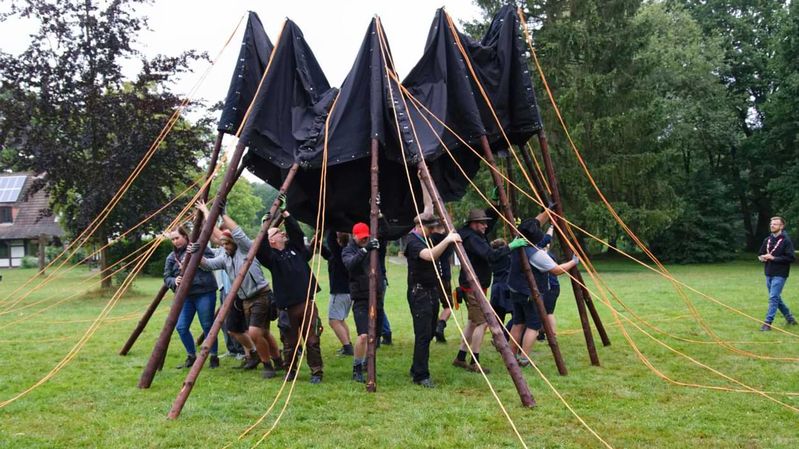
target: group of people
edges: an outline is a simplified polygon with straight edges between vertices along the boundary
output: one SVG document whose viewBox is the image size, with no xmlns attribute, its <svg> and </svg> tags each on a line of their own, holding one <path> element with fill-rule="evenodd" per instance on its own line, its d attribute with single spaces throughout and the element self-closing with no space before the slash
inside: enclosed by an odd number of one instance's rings
<svg viewBox="0 0 799 449">
<path fill-rule="evenodd" d="M 576 257 L 559 265 L 546 250 L 552 235 L 542 229 L 549 215 L 545 212 L 518 225 L 522 236 L 507 243 L 501 239 L 489 241 L 488 235 L 497 219 L 492 210 L 473 209 L 458 231 L 447 232 L 438 218 L 430 214 L 417 216 L 414 229 L 401 240 L 407 262 L 407 299 L 413 323 L 414 345 L 410 373 L 413 383 L 430 388 L 434 387 L 429 368 L 430 346 L 433 340 L 446 344 L 445 330 L 452 308 L 463 302 L 468 310 L 468 320 L 453 365 L 471 372 L 479 372 L 480 350 L 487 326 L 486 315 L 493 309 L 502 321 L 510 313 L 506 334 L 522 344 L 522 351 L 514 350 L 520 365 L 530 364 L 527 355 L 540 334 L 545 318 L 554 326 L 553 315 L 558 293 L 556 277 L 568 271 L 579 262 Z M 320 288 L 310 266 L 312 252 L 298 223 L 285 209 L 280 209 L 284 229 L 269 227 L 267 237 L 256 251 L 256 258 L 239 284 L 231 284 L 245 263 L 246 256 L 253 243 L 237 223 L 223 212 L 220 226 L 214 228 L 211 238 L 212 247 L 202 248 L 191 242 L 184 228 L 177 228 L 169 234 L 174 250 L 165 261 L 164 282 L 174 290 L 182 283 L 181 269 L 185 254 L 203 250 L 199 269 L 194 277 L 178 321 L 177 330 L 187 353 L 186 361 L 179 367 L 191 367 L 196 360 L 196 346 L 189 328 L 196 314 L 206 335 L 214 320 L 215 294 L 220 286 L 223 298 L 233 287 L 237 291 L 222 328 L 245 352 L 240 368 L 248 370 L 263 366 L 263 378 L 275 377 L 282 369 L 289 381 L 296 376 L 299 355 L 304 351 L 310 371 L 310 383 L 320 383 L 323 377 L 323 363 L 319 337 L 323 329 L 315 301 Z M 328 261 L 329 287 L 328 324 L 341 344 L 338 355 L 352 356 L 352 381 L 365 382 L 369 317 L 371 254 L 376 251 L 379 265 L 376 275 L 376 337 L 378 343 L 391 344 L 391 329 L 383 307 L 388 282 L 386 275 L 386 243 L 379 230 L 373 234 L 366 223 L 356 223 L 350 233 L 329 231 L 324 238 L 321 255 Z M 460 242 L 475 272 L 476 283 L 472 283 L 465 270 L 461 270 L 455 290 L 451 286 L 455 246 Z M 521 263 L 529 264 L 538 290 L 535 296 L 531 289 Z M 548 316 L 540 317 L 534 301 L 537 295 L 544 299 Z M 219 367 L 218 349 L 216 342 L 210 350 L 210 368 Z M 351 310 L 357 335 L 351 340 L 347 320 Z M 283 352 L 269 328 L 272 321 L 276 325 Z M 208 207 L 200 201 L 197 210 L 207 217 Z M 264 276 L 263 268 L 271 273 L 271 283 Z M 524 250 L 524 258 L 516 256 L 516 249 Z M 490 289 L 491 302 L 482 305 Z M 222 275 L 219 283 L 214 276 L 214 271 Z"/>
</svg>

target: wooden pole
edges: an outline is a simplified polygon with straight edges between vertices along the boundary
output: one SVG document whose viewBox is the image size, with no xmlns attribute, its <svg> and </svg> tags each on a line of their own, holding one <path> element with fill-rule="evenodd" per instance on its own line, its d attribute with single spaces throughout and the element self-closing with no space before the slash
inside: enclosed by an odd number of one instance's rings
<svg viewBox="0 0 799 449">
<path fill-rule="evenodd" d="M 140 319 L 137 325 L 122 348 L 119 352 L 119 355 L 126 356 L 141 334 L 146 327 L 147 324 L 162 300 L 169 289 L 164 283 L 157 294 Z"/>
<path fill-rule="evenodd" d="M 149 360 L 142 373 L 138 386 L 140 388 L 150 388 L 157 368 L 165 357 L 168 344 L 177 322 L 181 310 L 202 256 L 202 250 L 188 256 L 188 262 L 184 262 L 183 281 L 176 291 L 172 306 Z M 245 148 L 245 142 L 239 142 L 236 147 L 231 159 L 218 193 L 215 198 L 206 221 L 200 231 L 198 238 L 194 241 L 202 248 L 206 247 L 210 238 L 213 227 L 221 211 L 221 207 L 233 185 L 235 176 Z"/>
<path fill-rule="evenodd" d="M 366 391 L 371 392 L 376 392 L 376 321 L 377 317 L 376 313 L 378 290 L 379 250 L 371 250 L 370 255 L 368 317 L 367 362 L 367 374 Z M 379 169 L 378 154 L 379 145 L 378 140 L 373 138 L 371 142 L 370 199 L 370 240 L 378 237 L 378 218 L 379 212 L 378 197 L 379 193 L 378 182 Z"/>
<path fill-rule="evenodd" d="M 513 170 L 513 165 L 509 155 L 508 157 L 505 158 L 506 174 L 509 184 L 507 189 L 508 195 L 508 203 L 510 208 L 512 212 L 517 210 L 516 189 L 512 186 L 515 184 Z"/>
<path fill-rule="evenodd" d="M 544 328 L 548 343 L 552 352 L 559 374 L 564 375 L 568 374 L 566 366 L 559 348 L 555 334 L 550 322 L 547 319 L 546 309 L 525 252 L 523 248 L 518 248 L 515 252 L 520 261 L 520 265 L 529 287 Z M 484 156 L 488 162 L 490 172 L 499 195 L 500 203 L 506 218 L 510 223 L 515 223 L 515 219 L 507 198 L 504 188 L 503 181 L 499 174 L 494 157 L 487 139 L 485 136 L 481 136 L 481 143 Z M 520 346 L 522 342 L 517 342 Z M 520 235 L 517 231 L 516 235 Z"/>
<path fill-rule="evenodd" d="M 586 341 L 589 346 L 589 352 L 592 364 L 598 366 L 599 362 L 593 342 L 589 327 L 588 332 L 584 330 L 588 327 L 588 319 L 584 316 L 586 305 L 590 312 L 593 320 L 604 346 L 609 346 L 611 343 L 600 317 L 587 289 L 581 285 L 584 281 L 579 270 L 575 267 L 569 272 L 573 276 L 572 285 L 583 325 Z M 542 129 L 538 134 L 538 139 L 547 176 L 553 199 L 556 203 L 555 210 L 559 217 L 563 217 L 563 210 L 558 181 L 551 158 L 545 133 Z M 563 242 L 567 242 L 567 237 L 562 231 L 569 225 L 556 216 L 559 226 L 555 228 L 558 230 L 558 238 Z M 569 245 L 562 245 L 565 256 L 569 258 L 573 255 Z M 594 352 L 591 356 L 592 348 Z"/>
<path fill-rule="evenodd" d="M 45 275 L 46 258 L 45 257 L 46 255 L 47 235 L 43 233 L 38 236 L 38 275 Z"/>
<path fill-rule="evenodd" d="M 118 355 L 126 356 L 140 335 L 146 327 L 150 319 L 165 295 L 169 287 L 163 285 L 139 321 L 123 347 L 120 351 Z M 206 180 L 211 176 L 215 170 L 224 135 L 224 132 L 219 131 L 210 158 L 205 178 Z M 195 242 L 202 224 L 202 217 L 198 215 L 195 220 L 190 239 Z M 200 197 L 203 201 L 207 201 L 210 184 L 204 186 L 201 192 Z M 182 262 L 184 267 L 188 260 L 188 254 Z M 159 371 L 163 366 L 163 360 L 159 362 Z"/>
<path fill-rule="evenodd" d="M 462 243 L 456 243 L 455 250 L 457 256 L 461 263 L 461 269 L 466 270 L 469 286 L 476 295 L 481 308 L 486 318 L 495 346 L 503 359 L 512 380 L 516 388 L 523 406 L 528 407 L 535 407 L 535 402 L 518 364 L 509 347 L 502 328 L 492 310 L 463 247 Z M 427 189 L 432 198 L 434 206 L 449 232 L 456 231 L 446 210 L 442 199 L 432 179 L 425 161 L 421 159 L 417 166 L 420 179 Z"/>
<path fill-rule="evenodd" d="M 211 346 L 217 338 L 217 336 L 241 285 L 248 274 L 257 252 L 270 227 L 278 220 L 281 194 L 274 201 L 269 211 L 271 218 L 263 223 L 248 252 L 245 260 L 233 281 L 229 292 L 228 292 L 209 332 L 199 349 L 196 359 L 185 379 L 183 385 L 174 402 L 168 414 L 168 418 L 173 419 L 178 418 L 195 384 L 201 370 L 209 354 Z M 280 189 L 280 193 L 285 193 L 293 181 L 299 166 L 296 162 L 291 167 Z M 209 222 L 215 222 L 211 221 L 209 216 Z"/>
</svg>

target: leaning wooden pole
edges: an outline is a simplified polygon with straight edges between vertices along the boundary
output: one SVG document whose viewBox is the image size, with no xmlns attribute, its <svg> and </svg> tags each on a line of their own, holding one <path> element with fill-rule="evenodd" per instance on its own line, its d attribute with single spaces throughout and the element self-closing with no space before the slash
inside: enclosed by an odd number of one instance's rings
<svg viewBox="0 0 799 449">
<path fill-rule="evenodd" d="M 140 335 L 146 327 L 150 319 L 168 290 L 167 285 L 163 285 L 145 312 L 123 347 L 118 354 L 125 356 L 135 343 Z M 217 136 L 216 141 L 214 145 L 205 177 L 206 182 L 212 176 L 215 170 L 224 135 L 224 133 L 220 131 Z M 191 238 L 193 242 L 199 233 L 199 230 L 202 224 L 202 218 L 198 216 L 195 220 Z M 207 201 L 209 184 L 205 184 L 201 190 L 200 197 L 203 201 Z M 188 261 L 188 257 L 184 257 L 183 265 Z"/>
<path fill-rule="evenodd" d="M 156 371 L 165 357 L 167 347 L 186 297 L 202 256 L 202 250 L 188 256 L 188 262 L 184 262 L 183 283 L 176 290 L 173 303 L 152 353 L 143 371 L 138 384 L 138 388 L 146 388 L 150 387 Z M 238 142 L 231 158 L 222 183 L 207 217 L 195 242 L 202 248 L 207 247 L 213 228 L 220 213 L 222 205 L 226 200 L 227 196 L 233 185 L 238 167 L 245 148 L 244 142 Z"/>
<path fill-rule="evenodd" d="M 531 268 L 528 262 L 526 253 L 523 248 L 518 248 L 515 252 L 520 261 L 520 266 L 525 277 L 543 325 L 545 334 L 556 364 L 559 374 L 563 375 L 567 375 L 568 371 L 559 348 L 555 334 L 550 322 L 546 318 L 546 309 Z M 481 136 L 481 144 L 484 156 L 489 165 L 489 169 L 499 196 L 500 204 L 506 219 L 511 223 L 515 223 L 515 219 L 506 195 L 503 181 L 500 175 L 488 141 L 485 136 Z M 517 237 L 522 235 L 516 232 Z M 520 346 L 522 342 L 517 342 Z"/>
<path fill-rule="evenodd" d="M 376 330 L 378 290 L 378 284 L 379 250 L 371 250 L 370 255 L 368 313 L 367 366 L 367 374 L 366 391 L 371 392 L 376 392 Z M 378 202 L 379 190 L 378 182 L 379 168 L 378 155 L 379 145 L 378 140 L 373 138 L 371 142 L 370 199 L 370 240 L 378 237 L 378 224 L 379 206 Z"/>
<path fill-rule="evenodd" d="M 257 252 L 267 234 L 269 228 L 278 222 L 281 195 L 278 195 L 269 210 L 270 218 L 263 223 L 248 252 L 245 260 L 233 281 L 230 289 L 220 308 L 209 332 L 199 349 L 196 360 L 189 371 L 177 396 L 168 414 L 168 418 L 173 419 L 178 418 L 192 390 L 208 356 L 211 348 L 232 305 L 244 279 L 248 274 Z M 282 194 L 286 192 L 293 181 L 299 166 L 295 163 L 291 167 L 287 174 L 279 191 Z"/>
<path fill-rule="evenodd" d="M 482 311 L 486 318 L 495 346 L 503 359 L 512 380 L 516 388 L 523 406 L 528 407 L 535 407 L 535 401 L 524 378 L 521 369 L 511 351 L 502 328 L 492 310 L 463 247 L 462 243 L 456 243 L 455 252 L 462 265 L 461 269 L 466 270 L 469 286 L 476 295 Z M 451 218 L 447 212 L 442 199 L 432 179 L 425 161 L 422 159 L 418 164 L 419 176 L 432 198 L 434 206 L 438 214 L 444 222 L 449 233 L 455 231 Z"/>
<path fill-rule="evenodd" d="M 572 277 L 572 285 L 580 314 L 581 322 L 588 320 L 584 317 L 586 305 L 589 310 L 595 326 L 599 334 L 604 346 L 609 346 L 611 343 L 594 303 L 585 285 L 581 274 L 575 266 L 569 272 Z M 552 161 L 544 131 L 540 130 L 538 134 L 538 140 L 552 197 L 556 203 L 555 208 L 558 217 L 554 217 L 559 224 L 556 228 L 560 242 L 567 242 L 567 237 L 563 231 L 568 224 L 559 217 L 563 217 L 563 209 L 559 189 L 559 185 Z M 589 331 L 586 335 L 586 342 L 589 346 L 589 355 L 593 346 L 593 338 Z M 571 257 L 573 253 L 569 245 L 563 244 L 563 249 L 565 257 Z M 599 361 L 595 353 L 590 358 L 593 365 L 599 365 Z M 584 330 L 588 327 L 584 325 Z"/>
</svg>

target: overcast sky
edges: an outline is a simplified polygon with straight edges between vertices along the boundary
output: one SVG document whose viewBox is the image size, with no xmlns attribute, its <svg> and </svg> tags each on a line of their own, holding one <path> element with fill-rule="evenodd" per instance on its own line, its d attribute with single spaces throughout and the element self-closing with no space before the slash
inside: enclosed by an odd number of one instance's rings
<svg viewBox="0 0 799 449">
<path fill-rule="evenodd" d="M 173 55 L 189 49 L 205 51 L 213 58 L 222 48 L 225 41 L 241 18 L 250 9 L 259 15 L 270 38 L 274 43 L 285 18 L 291 18 L 301 29 L 332 86 L 340 86 L 352 64 L 371 18 L 376 14 L 381 18 L 400 76 L 406 75 L 421 56 L 427 32 L 437 8 L 444 6 L 456 22 L 469 21 L 480 17 L 480 11 L 471 0 L 349 0 L 339 1 L 309 0 L 257 1 L 231 0 L 160 0 L 140 8 L 141 13 L 149 18 L 150 31 L 140 33 L 137 47 L 147 55 L 163 54 Z M 223 100 L 235 62 L 244 27 L 243 21 L 236 35 L 198 92 L 198 96 L 212 103 Z M 18 53 L 28 45 L 28 35 L 36 28 L 34 23 L 17 20 L 0 23 L 0 48 L 5 52 Z M 194 72 L 186 75 L 176 87 L 177 92 L 184 94 L 189 91 L 208 64 L 204 62 L 195 65 Z M 133 75 L 138 66 L 132 63 L 128 69 Z"/>
</svg>

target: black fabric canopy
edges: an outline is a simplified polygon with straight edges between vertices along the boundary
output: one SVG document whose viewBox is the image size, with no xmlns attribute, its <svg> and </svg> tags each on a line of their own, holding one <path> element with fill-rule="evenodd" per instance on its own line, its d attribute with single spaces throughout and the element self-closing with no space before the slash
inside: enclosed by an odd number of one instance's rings
<svg viewBox="0 0 799 449">
<path fill-rule="evenodd" d="M 325 157 L 325 126 L 327 122 L 327 163 L 326 228 L 348 232 L 357 221 L 368 221 L 370 190 L 369 173 L 371 140 L 379 141 L 380 165 L 380 207 L 388 236 L 397 236 L 409 231 L 415 213 L 404 162 L 410 165 L 411 184 L 419 202 L 422 198 L 415 166 L 423 155 L 445 202 L 457 200 L 464 194 L 468 179 L 476 175 L 480 161 L 465 145 L 441 124 L 439 119 L 479 152 L 479 138 L 485 135 L 495 150 L 505 149 L 507 145 L 467 66 L 444 11 L 439 9 L 429 32 L 424 54 L 402 84 L 429 112 L 417 109 L 410 98 L 403 97 L 392 65 L 388 43 L 384 41 L 379 19 L 372 19 L 352 67 L 340 90 L 331 87 L 296 24 L 287 20 L 274 52 L 268 74 L 264 78 L 241 138 L 250 147 L 245 162 L 252 172 L 274 186 L 281 184 L 287 170 L 295 161 L 302 167 L 288 193 L 288 208 L 301 222 L 316 223 L 321 167 Z M 522 144 L 542 127 L 525 57 L 526 50 L 519 35 L 519 23 L 512 7 L 506 6 L 496 16 L 481 42 L 457 33 L 511 143 Z M 464 168 L 466 177 L 455 166 L 452 157 Z M 445 154 L 445 144 L 452 156 Z"/>
<path fill-rule="evenodd" d="M 269 39 L 257 14 L 249 11 L 247 23 L 238 58 L 236 67 L 233 73 L 217 130 L 230 134 L 236 133 L 257 89 L 273 48 L 273 44 Z"/>
</svg>

